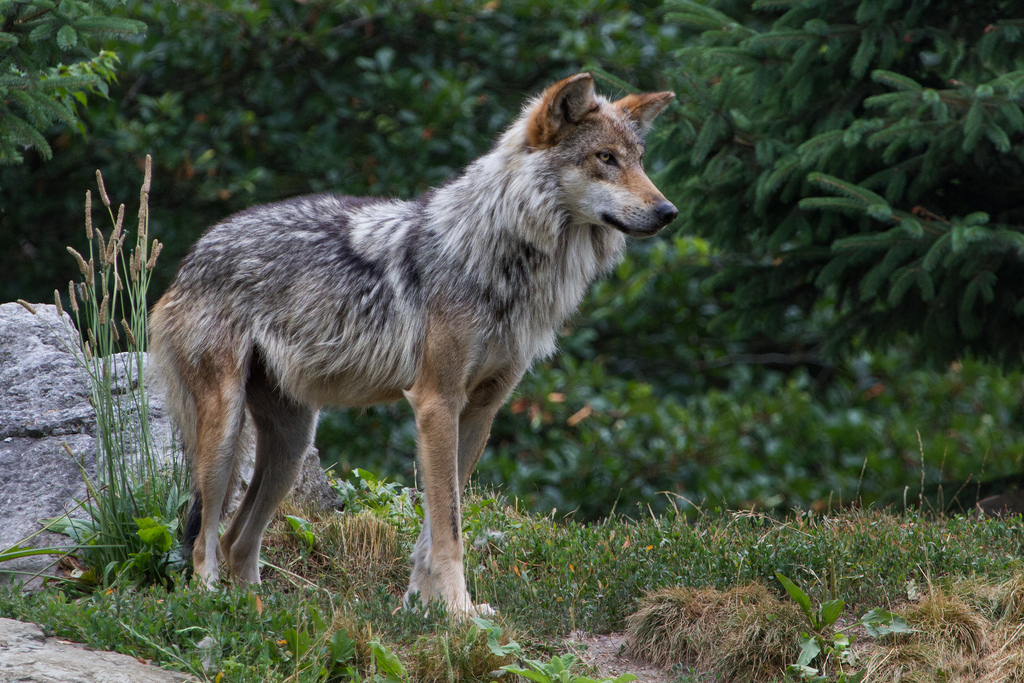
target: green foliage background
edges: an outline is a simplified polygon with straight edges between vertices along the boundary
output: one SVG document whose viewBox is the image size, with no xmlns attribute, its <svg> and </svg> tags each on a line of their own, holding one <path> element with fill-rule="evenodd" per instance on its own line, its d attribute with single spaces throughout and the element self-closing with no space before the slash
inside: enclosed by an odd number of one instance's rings
<svg viewBox="0 0 1024 683">
<path fill-rule="evenodd" d="M 876 341 L 910 330 L 929 357 L 948 363 L 967 351 L 1011 366 L 1020 365 L 1024 294 L 1020 254 L 1024 246 L 1024 208 L 1019 191 L 1024 168 L 1024 18 L 1019 3 L 1003 0 L 957 2 L 910 0 L 812 2 L 769 0 L 702 4 L 670 0 L 666 19 L 697 38 L 674 53 L 681 63 L 676 73 L 690 94 L 665 146 L 677 152 L 667 176 L 687 213 L 685 222 L 724 251 L 723 264 L 708 286 L 735 293 L 730 317 L 749 329 L 776 330 L 794 306 L 807 311 L 831 295 L 837 316 L 829 330 L 830 342 L 841 343 L 866 332 Z"/>
<path fill-rule="evenodd" d="M 8 0 L 0 4 L 0 164 L 16 164 L 24 161 L 23 150 L 32 149 L 44 159 L 52 159 L 52 149 L 44 135 L 54 122 L 80 126 L 76 113 L 77 106 L 86 104 L 90 93 L 106 95 L 109 82 L 114 78 L 115 53 L 95 48 L 101 37 L 112 35 L 138 35 L 146 26 L 137 20 L 109 15 L 107 11 L 118 4 L 120 0 L 65 0 L 59 3 L 46 1 Z"/>
<path fill-rule="evenodd" d="M 656 2 L 494 0 L 490 2 L 188 3 L 128 1 L 115 15 L 146 22 L 146 37 L 116 44 L 121 63 L 107 100 L 92 98 L 80 112 L 85 136 L 57 127 L 47 137 L 55 157 L 28 151 L 23 164 L 0 169 L 0 278 L 0 297 L 45 300 L 75 274 L 63 248 L 78 238 L 83 193 L 100 167 L 112 187 L 133 187 L 146 152 L 155 160 L 150 226 L 166 245 L 152 289 L 161 292 L 182 254 L 207 225 L 252 204 L 315 191 L 412 196 L 451 177 L 484 150 L 530 96 L 555 79 L 585 68 L 594 70 L 603 93 L 674 88 L 680 99 L 658 121 L 649 141 L 648 171 L 683 213 L 664 236 L 636 244 L 612 278 L 598 285 L 563 337 L 561 353 L 529 375 L 497 421 L 477 479 L 519 497 L 534 509 L 572 511 L 580 518 L 699 502 L 780 509 L 868 500 L 912 482 L 960 482 L 1019 471 L 1022 442 L 1021 376 L 974 357 L 1019 366 L 1022 130 L 1022 11 L 1010 0 L 962 3 L 905 0 Z M 406 406 L 326 413 L 317 438 L 323 457 L 343 470 L 360 467 L 413 481 L 415 432 Z"/>
</svg>

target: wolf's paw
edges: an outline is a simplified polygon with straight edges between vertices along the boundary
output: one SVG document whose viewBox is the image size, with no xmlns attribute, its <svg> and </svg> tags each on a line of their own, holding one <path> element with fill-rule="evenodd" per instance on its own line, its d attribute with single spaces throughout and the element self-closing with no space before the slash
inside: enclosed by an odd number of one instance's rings
<svg viewBox="0 0 1024 683">
<path fill-rule="evenodd" d="M 218 588 L 220 583 L 220 576 L 219 565 L 215 562 L 211 563 L 203 562 L 195 562 L 193 569 L 193 577 L 200 587 L 205 589 L 212 590 Z"/>
<path fill-rule="evenodd" d="M 228 568 L 231 579 L 234 583 L 241 584 L 261 585 L 261 580 L 259 566 L 259 555 L 258 550 L 255 554 L 251 552 L 245 553 L 232 551 L 228 553 Z"/>
<path fill-rule="evenodd" d="M 478 603 L 472 605 L 472 614 L 469 616 L 482 617 L 492 617 L 497 615 L 497 610 L 489 605 L 488 603 Z"/>
<path fill-rule="evenodd" d="M 403 597 L 403 608 L 412 611 L 418 611 L 422 609 L 425 617 L 429 612 L 430 603 L 437 601 L 443 602 L 450 616 L 461 619 L 466 619 L 474 617 L 490 617 L 497 614 L 496 610 L 486 603 L 473 603 L 467 591 L 463 591 L 458 595 L 446 597 L 437 593 L 429 594 L 425 591 L 410 586 Z"/>
</svg>

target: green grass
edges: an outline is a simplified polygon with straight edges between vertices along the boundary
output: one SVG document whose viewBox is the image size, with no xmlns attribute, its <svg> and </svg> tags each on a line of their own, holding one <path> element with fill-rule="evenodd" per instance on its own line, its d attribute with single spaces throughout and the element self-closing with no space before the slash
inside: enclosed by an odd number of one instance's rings
<svg viewBox="0 0 1024 683">
<path fill-rule="evenodd" d="M 466 504 L 467 577 L 475 598 L 500 608 L 492 623 L 503 629 L 502 642 L 518 641 L 525 656 L 543 659 L 568 651 L 561 641 L 572 631 L 621 632 L 647 592 L 676 586 L 724 590 L 759 582 L 785 601 L 789 599 L 774 578 L 776 570 L 796 580 L 816 602 L 842 597 L 850 615 L 907 602 L 908 586 L 963 579 L 993 583 L 1020 573 L 1024 541 L 1022 520 L 930 519 L 853 510 L 830 516 L 798 515 L 782 520 L 741 513 L 707 514 L 692 522 L 674 515 L 634 520 L 618 516 L 594 524 L 557 523 L 476 494 Z M 451 623 L 436 605 L 425 616 L 399 609 L 408 571 L 405 561 L 418 530 L 417 510 L 402 490 L 364 478 L 348 489 L 351 512 L 322 516 L 293 509 L 286 512 L 308 520 L 301 535 L 282 513 L 267 533 L 263 587 L 204 591 L 186 584 L 173 591 L 111 589 L 75 599 L 56 585 L 30 595 L 9 587 L 0 590 L 0 615 L 36 622 L 59 637 L 125 653 L 212 679 L 222 671 L 226 680 L 325 680 L 333 664 L 329 640 L 338 629 L 357 644 L 349 663 L 365 675 L 373 666 L 369 643 L 375 638 L 402 661 L 414 680 L 492 680 L 487 673 L 513 657 L 488 661 L 487 632 Z M 206 670 L 198 643 L 209 636 L 215 645 Z"/>
</svg>

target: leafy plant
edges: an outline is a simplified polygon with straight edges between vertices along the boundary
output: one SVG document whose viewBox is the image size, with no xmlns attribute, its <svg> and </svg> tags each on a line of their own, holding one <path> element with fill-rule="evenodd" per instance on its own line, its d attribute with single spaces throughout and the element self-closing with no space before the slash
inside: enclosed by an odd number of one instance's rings
<svg viewBox="0 0 1024 683">
<path fill-rule="evenodd" d="M 285 515 L 285 518 L 289 525 L 293 534 L 302 540 L 304 549 L 308 551 L 313 549 L 316 538 L 311 525 L 307 520 L 293 515 Z"/>
<path fill-rule="evenodd" d="M 398 525 L 419 523 L 423 516 L 422 506 L 417 500 L 417 492 L 396 481 L 389 481 L 383 477 L 379 478 L 370 471 L 356 468 L 348 479 L 333 481 L 334 487 L 347 511 L 354 513 L 367 510 L 384 520 Z"/>
<path fill-rule="evenodd" d="M 796 663 L 787 667 L 787 673 L 801 680 L 811 683 L 860 683 L 866 674 L 866 669 L 856 669 L 856 659 L 850 647 L 854 639 L 845 632 L 857 626 L 863 626 L 870 637 L 878 637 L 894 634 L 904 634 L 913 632 L 905 620 L 896 614 L 878 609 L 873 609 L 862 616 L 859 620 L 840 629 L 833 629 L 846 604 L 843 600 L 835 599 L 824 602 L 814 609 L 810 598 L 800 587 L 787 577 L 777 572 L 775 576 L 792 599 L 798 604 L 811 627 L 812 633 L 805 632 L 801 633 L 801 651 Z M 833 667 L 835 671 L 834 677 L 825 673 Z M 811 666 L 819 658 L 818 667 Z"/>
<path fill-rule="evenodd" d="M 494 656 L 503 657 L 510 655 L 518 655 L 521 651 L 520 645 L 514 641 L 510 641 L 504 645 L 500 645 L 500 640 L 504 631 L 497 625 L 493 621 L 478 617 L 472 619 L 472 626 L 470 631 L 469 638 L 472 642 L 476 640 L 478 632 L 485 634 L 488 648 Z"/>
<path fill-rule="evenodd" d="M 571 670 L 576 661 L 575 655 L 568 654 L 561 656 L 553 656 L 550 661 L 546 662 L 530 659 L 524 660 L 529 668 L 510 665 L 503 666 L 502 670 L 517 674 L 537 683 L 625 683 L 636 680 L 636 676 L 632 674 L 623 674 L 613 679 L 609 678 L 599 680 L 587 677 L 574 675 Z"/>
<path fill-rule="evenodd" d="M 372 654 L 374 666 L 367 680 L 376 683 L 405 683 L 408 679 L 407 671 L 395 653 L 390 650 L 378 640 L 374 639 L 368 643 Z"/>
</svg>

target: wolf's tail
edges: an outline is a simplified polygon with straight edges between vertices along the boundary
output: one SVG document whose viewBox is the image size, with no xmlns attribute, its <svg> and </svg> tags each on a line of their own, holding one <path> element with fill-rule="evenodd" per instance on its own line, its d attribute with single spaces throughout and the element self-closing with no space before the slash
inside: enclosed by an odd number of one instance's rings
<svg viewBox="0 0 1024 683">
<path fill-rule="evenodd" d="M 191 566 L 192 559 L 194 544 L 200 532 L 202 516 L 202 498 L 199 491 L 193 490 L 190 509 L 189 511 L 182 541 L 182 555 Z"/>
</svg>

